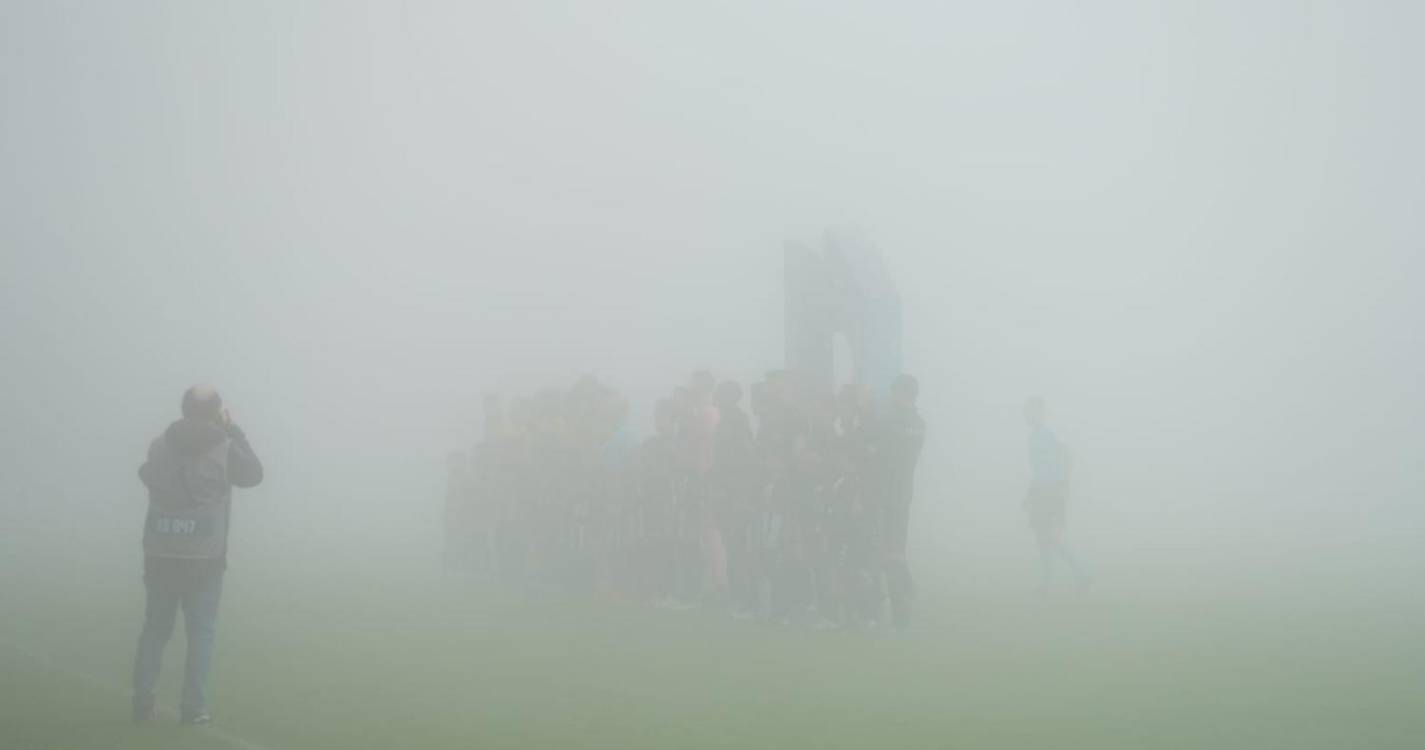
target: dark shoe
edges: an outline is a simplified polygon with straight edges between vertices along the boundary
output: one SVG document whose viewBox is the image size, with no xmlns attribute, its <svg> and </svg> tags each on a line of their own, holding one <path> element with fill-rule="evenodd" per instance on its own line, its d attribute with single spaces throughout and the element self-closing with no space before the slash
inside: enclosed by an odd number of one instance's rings
<svg viewBox="0 0 1425 750">
<path fill-rule="evenodd" d="M 181 725 L 198 726 L 204 726 L 212 723 L 212 716 L 205 710 L 201 710 L 191 714 L 184 714 L 180 721 Z"/>
<path fill-rule="evenodd" d="M 156 708 L 152 705 L 146 706 L 134 706 L 132 710 L 132 721 L 136 724 L 141 724 L 153 721 L 156 717 Z"/>
</svg>

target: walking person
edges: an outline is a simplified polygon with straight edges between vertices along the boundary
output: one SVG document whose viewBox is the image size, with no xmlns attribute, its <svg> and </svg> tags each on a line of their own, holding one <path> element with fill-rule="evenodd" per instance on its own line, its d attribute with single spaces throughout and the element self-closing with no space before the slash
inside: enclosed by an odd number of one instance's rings
<svg viewBox="0 0 1425 750">
<path fill-rule="evenodd" d="M 262 465 L 212 386 L 195 386 L 186 391 L 181 402 L 182 416 L 153 441 L 138 475 L 149 491 L 149 506 L 143 535 L 146 600 L 145 621 L 138 643 L 133 676 L 133 717 L 136 722 L 150 721 L 155 715 L 156 691 L 163 651 L 172 633 L 179 609 L 184 615 L 187 650 L 179 717 L 183 724 L 209 724 L 206 683 L 215 643 L 216 620 L 225 568 L 232 487 L 254 487 L 264 479 Z"/>
<path fill-rule="evenodd" d="M 1089 580 L 1071 552 L 1065 540 L 1067 502 L 1072 463 L 1068 449 L 1047 426 L 1045 401 L 1036 395 L 1025 403 L 1025 417 L 1029 428 L 1028 455 L 1031 473 L 1031 482 L 1023 504 L 1035 535 L 1040 563 L 1040 591 L 1047 592 L 1052 580 L 1055 560 L 1062 560 L 1080 588 L 1086 588 Z"/>
</svg>

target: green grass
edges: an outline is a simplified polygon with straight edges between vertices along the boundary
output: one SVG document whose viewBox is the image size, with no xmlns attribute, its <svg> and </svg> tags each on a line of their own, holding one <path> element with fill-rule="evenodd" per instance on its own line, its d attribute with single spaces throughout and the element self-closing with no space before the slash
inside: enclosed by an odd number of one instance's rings
<svg viewBox="0 0 1425 750">
<path fill-rule="evenodd" d="M 332 581 L 274 586 L 235 568 L 225 595 L 212 697 L 219 732 L 268 748 L 575 747 L 628 748 L 1199 748 L 1401 748 L 1425 746 L 1425 618 L 1418 598 L 1317 596 L 1310 592 L 1169 592 L 1036 598 L 1019 592 L 930 590 L 918 629 L 898 639 L 801 632 L 729 622 L 698 612 L 655 611 L 626 603 L 443 586 L 435 581 Z M 0 748 L 231 747 L 231 742 L 209 730 L 127 725 L 125 685 L 140 609 L 138 585 L 95 581 L 39 588 L 7 584 L 0 619 Z M 162 696 L 175 696 L 182 637 L 177 635 L 167 655 Z"/>
</svg>

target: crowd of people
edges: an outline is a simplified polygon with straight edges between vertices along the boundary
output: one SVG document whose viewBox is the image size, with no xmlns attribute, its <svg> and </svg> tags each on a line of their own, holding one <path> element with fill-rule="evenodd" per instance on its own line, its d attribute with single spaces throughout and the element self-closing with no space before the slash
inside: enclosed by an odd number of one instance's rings
<svg viewBox="0 0 1425 750">
<path fill-rule="evenodd" d="M 788 372 L 774 371 L 752 387 L 747 409 L 741 385 L 700 371 L 654 406 L 652 435 L 638 445 L 629 437 L 629 401 L 592 377 L 507 404 L 497 396 L 486 398 L 484 435 L 472 454 L 451 455 L 446 520 L 445 567 L 518 585 L 604 592 L 671 608 L 705 607 L 741 618 L 868 631 L 909 626 L 915 594 L 906 554 L 909 511 L 926 426 L 917 411 L 918 381 L 899 375 L 883 396 L 851 384 L 833 396 L 810 389 Z M 180 418 L 152 441 L 138 475 L 150 495 L 143 536 L 146 609 L 133 672 L 133 719 L 141 723 L 154 719 L 160 662 L 180 608 L 185 616 L 188 645 L 180 719 L 187 724 L 209 724 L 206 690 L 226 561 L 232 489 L 257 486 L 264 468 L 215 388 L 200 384 L 183 393 Z M 1046 588 L 1057 564 L 1064 564 L 1082 588 L 1089 580 L 1063 540 L 1072 456 L 1046 424 L 1044 400 L 1035 397 L 1026 404 L 1031 482 L 1023 503 L 1040 551 L 1042 586 Z"/>
<path fill-rule="evenodd" d="M 825 628 L 905 628 L 911 621 L 914 587 L 906 559 L 907 527 L 916 466 L 926 431 L 916 408 L 918 381 L 902 374 L 880 398 L 863 386 L 847 385 L 834 395 L 817 393 L 787 371 L 773 371 L 749 390 L 700 370 L 654 406 L 652 434 L 639 444 L 630 437 L 628 400 L 587 375 L 567 389 L 553 389 L 508 402 L 496 396 L 486 397 L 483 437 L 471 454 L 451 454 L 447 504 L 445 565 L 450 569 L 510 583 L 601 592 L 677 609 L 710 607 L 738 618 Z"/>
</svg>

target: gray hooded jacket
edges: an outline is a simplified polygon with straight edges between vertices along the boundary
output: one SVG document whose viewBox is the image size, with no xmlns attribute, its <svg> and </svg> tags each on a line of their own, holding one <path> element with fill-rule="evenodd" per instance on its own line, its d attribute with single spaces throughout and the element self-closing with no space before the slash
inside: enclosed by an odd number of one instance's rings
<svg viewBox="0 0 1425 750">
<path fill-rule="evenodd" d="M 241 430 L 235 425 L 222 426 L 209 420 L 185 418 L 175 422 L 151 443 L 146 462 L 139 468 L 139 477 L 149 490 L 149 508 L 145 524 L 144 545 L 146 557 L 203 560 L 225 560 L 232 487 L 254 487 L 262 481 L 263 469 Z"/>
</svg>

